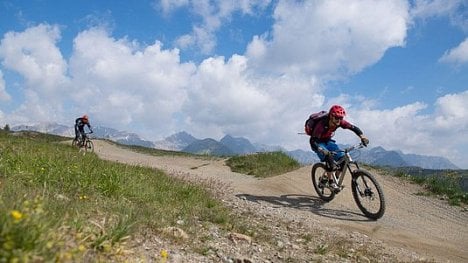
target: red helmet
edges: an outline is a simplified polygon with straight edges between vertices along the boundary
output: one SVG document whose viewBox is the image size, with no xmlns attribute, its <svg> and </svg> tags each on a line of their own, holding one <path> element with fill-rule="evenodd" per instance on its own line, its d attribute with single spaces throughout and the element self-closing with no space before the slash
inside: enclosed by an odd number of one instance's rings
<svg viewBox="0 0 468 263">
<path fill-rule="evenodd" d="M 83 115 L 82 119 L 86 122 L 88 122 L 88 116 L 87 115 Z"/>
<path fill-rule="evenodd" d="M 346 113 L 343 107 L 339 105 L 334 105 L 330 108 L 329 112 L 329 116 L 330 115 L 334 117 L 340 118 L 344 118 L 346 114 Z"/>
</svg>

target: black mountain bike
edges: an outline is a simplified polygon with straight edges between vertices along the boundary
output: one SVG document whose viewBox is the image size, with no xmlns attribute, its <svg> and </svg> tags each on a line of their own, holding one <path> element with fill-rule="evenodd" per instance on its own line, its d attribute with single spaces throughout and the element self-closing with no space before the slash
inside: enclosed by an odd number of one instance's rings
<svg viewBox="0 0 468 263">
<path fill-rule="evenodd" d="M 84 141 L 81 135 L 78 139 L 74 139 L 72 142 L 72 145 L 79 148 L 81 150 L 79 151 L 90 152 L 90 153 L 94 152 L 94 146 L 93 142 L 89 136 L 87 135 L 92 133 L 85 133 L 85 136 Z"/>
<path fill-rule="evenodd" d="M 385 202 L 383 190 L 373 175 L 364 169 L 360 169 L 358 163 L 351 158 L 350 151 L 366 147 L 361 143 L 342 150 L 345 154 L 337 163 L 337 169 L 328 172 L 326 164 L 322 163 L 317 163 L 313 165 L 311 173 L 311 178 L 315 189 L 320 198 L 325 201 L 330 201 L 344 188 L 343 183 L 344 177 L 348 171 L 352 176 L 351 183 L 353 197 L 357 205 L 367 218 L 376 220 L 382 217 L 385 212 Z M 339 188 L 335 189 L 330 186 L 328 180 L 328 173 L 332 173 L 333 180 Z"/>
</svg>

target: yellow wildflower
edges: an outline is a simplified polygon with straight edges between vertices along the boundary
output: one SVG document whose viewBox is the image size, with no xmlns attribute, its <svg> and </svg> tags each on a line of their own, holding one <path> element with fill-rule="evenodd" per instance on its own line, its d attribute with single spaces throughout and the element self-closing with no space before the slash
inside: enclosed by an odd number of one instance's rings
<svg viewBox="0 0 468 263">
<path fill-rule="evenodd" d="M 82 244 L 80 245 L 79 245 L 78 249 L 80 252 L 84 252 L 86 249 L 86 247 Z"/>
<path fill-rule="evenodd" d="M 10 213 L 13 218 L 17 221 L 21 220 L 23 218 L 23 214 L 20 211 L 16 210 L 12 210 L 14 211 L 10 211 L 12 212 Z"/>
<path fill-rule="evenodd" d="M 51 249 L 54 245 L 55 244 L 51 241 L 50 241 L 46 243 L 46 247 L 47 249 Z"/>
<path fill-rule="evenodd" d="M 112 245 L 106 242 L 106 244 L 105 242 L 102 246 L 104 252 L 110 252 L 112 248 Z"/>
<path fill-rule="evenodd" d="M 164 249 L 163 248 L 160 252 L 160 256 L 161 256 L 163 260 L 167 259 L 168 255 L 168 252 Z"/>
</svg>

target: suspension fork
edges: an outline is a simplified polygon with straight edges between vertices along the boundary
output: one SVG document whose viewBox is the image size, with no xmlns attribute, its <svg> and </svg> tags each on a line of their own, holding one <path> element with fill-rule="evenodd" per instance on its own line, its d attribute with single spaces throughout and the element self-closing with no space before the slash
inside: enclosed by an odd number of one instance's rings
<svg viewBox="0 0 468 263">
<path fill-rule="evenodd" d="M 369 189 L 369 184 L 368 186 L 367 178 L 365 177 L 363 177 L 361 178 L 363 183 L 365 187 L 365 190 Z M 348 164 L 350 171 L 352 171 L 350 165 L 351 163 L 354 164 L 354 165 L 356 169 L 354 170 L 359 170 L 359 166 L 357 162 L 356 162 L 353 161 Z M 352 181 L 354 181 L 354 183 L 357 179 L 357 176 L 356 178 L 353 172 L 351 172 L 352 176 Z M 360 188 L 359 191 L 361 194 L 362 195 L 363 193 Z"/>
<path fill-rule="evenodd" d="M 353 161 L 349 161 L 351 162 L 347 163 L 348 169 L 350 171 L 352 178 L 352 180 L 356 180 L 355 173 L 353 172 L 360 169 L 360 168 L 357 162 Z M 352 164 L 355 167 L 351 167 Z"/>
</svg>

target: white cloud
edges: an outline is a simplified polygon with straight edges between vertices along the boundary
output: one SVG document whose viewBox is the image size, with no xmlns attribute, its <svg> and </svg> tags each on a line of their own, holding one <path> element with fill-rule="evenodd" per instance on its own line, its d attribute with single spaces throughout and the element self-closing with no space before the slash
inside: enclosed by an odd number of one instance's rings
<svg viewBox="0 0 468 263">
<path fill-rule="evenodd" d="M 16 71 L 25 76 L 30 88 L 36 88 L 46 90 L 51 94 L 55 91 L 56 83 L 61 83 L 66 82 L 64 75 L 67 69 L 66 61 L 63 58 L 59 49 L 55 46 L 60 37 L 59 27 L 42 24 L 35 27 L 30 28 L 21 33 L 10 32 L 6 33 L 0 45 L 0 56 L 4 58 L 3 63 L 5 67 Z"/>
<path fill-rule="evenodd" d="M 200 50 L 201 54 L 208 54 L 212 52 L 216 45 L 216 38 L 213 32 L 210 31 L 205 28 L 195 26 L 192 33 L 190 34 L 183 35 L 179 37 L 175 40 L 176 45 L 182 49 L 192 49 L 195 47 Z"/>
<path fill-rule="evenodd" d="M 219 137 L 225 134 L 234 134 L 257 140 L 267 140 L 277 143 L 284 139 L 283 135 L 289 136 L 298 132 L 302 131 L 302 120 L 297 119 L 297 113 L 303 114 L 312 107 L 319 107 L 323 102 L 323 96 L 315 92 L 311 92 L 313 88 L 318 91 L 319 87 L 315 78 L 309 78 L 285 76 L 281 78 L 272 78 L 268 76 L 261 76 L 248 70 L 246 57 L 235 55 L 226 62 L 223 57 L 208 58 L 200 64 L 195 75 L 192 77 L 191 84 L 188 88 L 188 99 L 183 109 L 184 114 L 188 116 L 188 127 L 193 131 L 194 135 Z"/>
<path fill-rule="evenodd" d="M 439 61 L 447 63 L 451 63 L 459 65 L 463 64 L 468 63 L 468 38 L 466 38 L 460 45 L 446 52 L 445 53 L 439 60 Z"/>
<path fill-rule="evenodd" d="M 175 123 L 172 117 L 180 108 L 186 99 L 186 93 L 185 89 L 195 69 L 194 65 L 190 63 L 181 63 L 178 49 L 164 50 L 160 42 L 141 48 L 137 42 L 124 39 L 113 39 L 102 29 L 94 28 L 82 32 L 75 38 L 73 55 L 70 61 L 70 72 L 73 76 L 74 90 L 73 98 L 78 106 L 89 109 L 89 113 L 97 115 L 99 121 L 104 121 L 109 125 L 119 128 L 128 125 L 128 129 L 135 125 L 144 127 L 148 134 L 163 134 L 173 130 Z"/>
<path fill-rule="evenodd" d="M 180 8 L 189 4 L 189 0 L 156 0 L 154 3 L 154 5 L 157 9 L 160 8 L 164 14 L 168 14 L 174 10 Z"/>
<path fill-rule="evenodd" d="M 323 76 L 333 76 L 358 72 L 364 68 L 377 62 L 389 48 L 404 45 L 409 17 L 407 2 L 403 1 L 343 1 L 279 1 L 274 13 L 275 23 L 271 35 L 255 37 L 248 49 L 248 55 L 259 68 L 267 68 L 279 73 L 298 72 L 308 74 L 317 74 Z"/>
<path fill-rule="evenodd" d="M 449 94 L 439 98 L 435 104 L 436 108 L 435 124 L 437 129 L 441 130 L 445 134 L 452 134 L 457 135 L 468 134 L 468 91 L 456 94 Z"/>
<path fill-rule="evenodd" d="M 6 88 L 6 86 L 5 81 L 3 77 L 3 73 L 0 69 L 0 101 L 7 101 L 11 100 L 11 96 L 7 93 Z"/>
<path fill-rule="evenodd" d="M 175 42 L 178 47 L 182 49 L 192 48 L 194 47 L 198 48 L 202 54 L 211 54 L 217 44 L 216 33 L 224 23 L 229 23 L 233 13 L 238 12 L 249 15 L 254 15 L 265 8 L 270 4 L 271 0 L 252 0 L 230 1 L 217 0 L 213 1 L 183 0 L 172 1 L 163 0 L 155 2 L 155 6 L 160 8 L 165 15 L 169 15 L 174 10 L 184 7 L 188 7 L 191 13 L 201 19 L 201 22 L 195 24 L 192 28 L 192 32 L 178 37 Z"/>
<path fill-rule="evenodd" d="M 63 108 L 61 100 L 63 90 L 69 83 L 69 79 L 65 76 L 67 69 L 67 63 L 63 58 L 60 51 L 56 45 L 60 38 L 60 32 L 59 27 L 42 24 L 27 29 L 22 33 L 10 32 L 6 33 L 0 44 L 0 57 L 3 61 L 3 66 L 8 69 L 18 72 L 25 80 L 25 100 L 23 105 L 19 107 L 17 114 L 33 119 L 45 119 L 58 116 Z M 35 103 L 41 104 L 31 107 Z"/>
<path fill-rule="evenodd" d="M 412 2 L 411 14 L 414 19 L 428 19 L 432 17 L 437 17 L 448 16 L 452 24 L 460 28 L 465 31 L 468 31 L 468 14 L 466 11 L 468 7 L 468 2 L 465 0 L 416 0 Z"/>
<path fill-rule="evenodd" d="M 457 6 L 461 4 L 463 0 L 415 0 L 413 4 L 412 10 L 411 12 L 413 16 L 417 17 L 426 18 L 434 16 L 444 16 L 449 14 L 455 10 Z"/>
<path fill-rule="evenodd" d="M 434 155 L 447 157 L 463 167 L 468 167 L 468 162 L 465 155 L 466 149 L 468 129 L 468 106 L 465 101 L 468 101 L 468 91 L 454 94 L 448 94 L 439 98 L 434 106 L 434 112 L 429 114 L 423 112 L 428 109 L 428 105 L 419 102 L 387 110 L 378 110 L 370 108 L 355 108 L 350 110 L 351 120 L 363 130 L 369 137 L 372 145 L 380 145 L 387 149 L 398 149 L 408 153 L 413 153 L 427 155 Z M 352 136 L 345 136 L 348 142 L 353 142 Z"/>
</svg>

